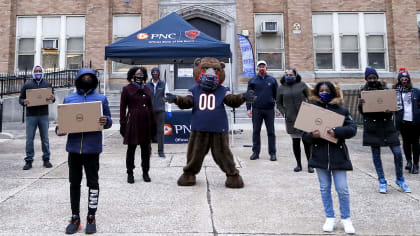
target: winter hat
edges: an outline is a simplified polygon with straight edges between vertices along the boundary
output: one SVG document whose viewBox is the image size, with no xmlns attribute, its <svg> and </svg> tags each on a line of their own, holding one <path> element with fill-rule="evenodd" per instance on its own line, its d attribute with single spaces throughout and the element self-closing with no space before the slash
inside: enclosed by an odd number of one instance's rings
<svg viewBox="0 0 420 236">
<path fill-rule="evenodd" d="M 160 76 L 160 72 L 159 68 L 155 67 L 153 69 L 152 67 L 151 74 L 154 74 L 152 73 L 157 71 Z"/>
<path fill-rule="evenodd" d="M 400 67 L 398 75 L 398 81 L 400 81 L 402 77 L 406 77 L 407 78 L 410 80 L 410 76 L 408 72 L 405 67 Z"/>
<path fill-rule="evenodd" d="M 368 67 L 366 67 L 365 74 L 365 80 L 367 80 L 367 77 L 372 74 L 377 76 L 378 79 L 379 77 L 379 76 L 377 72 L 374 68 Z"/>
</svg>

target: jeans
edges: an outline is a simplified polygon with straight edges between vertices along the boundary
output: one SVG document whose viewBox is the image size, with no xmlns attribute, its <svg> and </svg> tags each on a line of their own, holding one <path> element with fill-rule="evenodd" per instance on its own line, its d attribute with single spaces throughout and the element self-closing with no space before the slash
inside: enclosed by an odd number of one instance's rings
<svg viewBox="0 0 420 236">
<path fill-rule="evenodd" d="M 36 132 L 37 127 L 39 127 L 39 131 L 41 139 L 42 148 L 43 156 L 42 155 L 43 160 L 49 160 L 50 158 L 49 140 L 48 135 L 49 124 L 48 115 L 44 115 L 40 116 L 27 116 L 26 119 L 26 154 L 25 161 L 33 161 L 35 152 L 34 151 L 34 139 Z"/>
<path fill-rule="evenodd" d="M 385 181 L 385 177 L 382 164 L 381 157 L 380 147 L 378 146 L 373 146 L 371 147 L 373 162 L 378 176 L 378 180 L 382 183 Z M 390 146 L 390 148 L 394 156 L 395 171 L 396 171 L 397 180 L 402 180 L 403 178 L 403 172 L 402 167 L 403 165 L 402 154 L 400 146 Z"/>
<path fill-rule="evenodd" d="M 340 206 L 341 219 L 345 219 L 350 218 L 350 197 L 348 189 L 346 171 L 333 170 L 331 171 L 324 169 L 317 168 L 317 173 L 320 184 L 320 190 L 325 212 L 327 218 L 335 218 L 334 212 L 331 191 L 332 175 L 334 179 L 335 188 L 338 195 Z"/>
<path fill-rule="evenodd" d="M 259 154 L 261 147 L 261 140 L 260 135 L 262 123 L 264 120 L 267 131 L 268 139 L 269 155 L 276 155 L 276 148 L 274 123 L 275 113 L 274 109 L 264 109 L 252 108 L 252 112 L 253 134 L 253 147 L 252 149 L 253 153 Z"/>
<path fill-rule="evenodd" d="M 158 145 L 158 153 L 163 153 L 164 151 L 164 127 L 166 115 L 167 114 L 163 111 L 164 112 L 155 112 L 155 116 L 157 125 L 157 128 L 156 137 Z"/>
</svg>

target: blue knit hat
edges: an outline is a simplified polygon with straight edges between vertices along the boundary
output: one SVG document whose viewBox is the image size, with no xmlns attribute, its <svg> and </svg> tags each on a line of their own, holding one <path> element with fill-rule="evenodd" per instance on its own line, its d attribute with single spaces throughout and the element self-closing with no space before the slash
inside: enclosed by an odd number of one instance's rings
<svg viewBox="0 0 420 236">
<path fill-rule="evenodd" d="M 156 67 L 152 68 L 151 73 L 152 75 L 153 73 L 154 72 L 158 72 L 158 73 L 160 77 L 160 72 L 159 68 Z"/>
<path fill-rule="evenodd" d="M 400 81 L 402 77 L 405 77 L 409 79 L 410 81 L 410 76 L 408 72 L 409 71 L 405 69 L 407 68 L 401 67 L 400 67 L 398 75 L 398 81 Z"/>
<path fill-rule="evenodd" d="M 379 77 L 379 76 L 377 72 L 374 68 L 368 67 L 366 67 L 365 74 L 365 80 L 367 80 L 367 77 L 372 74 L 377 76 L 378 79 Z"/>
</svg>

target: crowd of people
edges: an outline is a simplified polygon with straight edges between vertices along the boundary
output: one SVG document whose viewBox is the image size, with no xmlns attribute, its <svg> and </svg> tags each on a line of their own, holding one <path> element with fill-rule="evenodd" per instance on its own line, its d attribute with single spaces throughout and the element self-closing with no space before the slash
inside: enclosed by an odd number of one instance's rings
<svg viewBox="0 0 420 236">
<path fill-rule="evenodd" d="M 247 115 L 252 118 L 253 131 L 252 136 L 253 141 L 251 160 L 260 159 L 261 146 L 260 135 L 263 120 L 267 128 L 269 160 L 276 161 L 276 139 L 274 126 L 275 116 L 282 114 L 285 119 L 286 132 L 290 135 L 296 166 L 292 171 L 299 172 L 303 170 L 301 158 L 301 140 L 307 161 L 307 171 L 312 174 L 316 170 L 326 219 L 322 230 L 326 232 L 333 232 L 337 222 L 333 207 L 331 188 L 333 180 L 339 200 L 341 222 L 346 233 L 351 234 L 355 233 L 350 216 L 350 197 L 346 172 L 353 169 L 349 153 L 345 141 L 356 135 L 357 127 L 349 112 L 344 106 L 343 94 L 338 85 L 327 81 L 318 82 L 311 89 L 305 84 L 296 69 L 287 69 L 279 84 L 275 78 L 267 74 L 267 63 L 260 60 L 257 64 L 258 74 L 249 80 L 247 91 L 253 91 L 255 98 L 252 103 L 247 103 Z M 409 73 L 405 68 L 401 68 L 394 86 L 397 96 L 398 112 L 363 112 L 363 105 L 366 101 L 359 99 L 359 111 L 363 117 L 363 145 L 371 147 L 373 165 L 377 173 L 379 184 L 379 193 L 387 193 L 387 184 L 381 160 L 381 147 L 389 146 L 394 156 L 396 183 L 403 192 L 411 193 L 410 187 L 405 183 L 403 169 L 403 153 L 406 159 L 405 169 L 412 174 L 419 174 L 419 163 L 420 91 L 413 86 Z M 151 182 L 150 173 L 151 142 L 158 142 L 158 156 L 164 158 L 164 124 L 166 119 L 172 117 L 171 106 L 168 101 L 174 98 L 164 96 L 169 92 L 165 82 L 161 80 L 159 68 L 153 68 L 151 72 L 152 79 L 147 81 L 148 73 L 145 67 L 132 67 L 127 74 L 128 85 L 122 88 L 120 107 L 120 133 L 123 138 L 123 144 L 127 145 L 126 159 L 127 183 L 134 184 L 135 155 L 136 147 L 140 145 L 142 176 L 145 182 Z M 99 196 L 99 156 L 102 151 L 103 141 L 102 132 L 63 133 L 56 129 L 57 136 L 67 136 L 67 145 L 70 188 L 70 197 L 72 216 L 65 232 L 71 234 L 81 229 L 80 208 L 80 194 L 83 168 L 85 170 L 88 189 L 88 209 L 86 233 L 96 233 L 95 215 Z M 40 88 L 52 88 L 52 84 L 45 80 L 43 68 L 38 65 L 33 68 L 33 80 L 26 82 L 22 89 L 19 101 L 22 106 L 26 106 L 26 155 L 23 170 L 31 170 L 34 159 L 34 138 L 37 127 L 41 136 L 44 167 L 51 168 L 48 134 L 48 105 L 36 106 L 27 106 L 31 103 L 26 97 L 26 90 Z M 343 125 L 326 131 L 331 136 L 339 140 L 336 144 L 321 138 L 319 130 L 304 132 L 295 128 L 294 124 L 302 102 L 307 102 L 345 116 Z M 96 101 L 102 101 L 103 116 L 98 119 L 98 123 L 106 129 L 113 126 L 107 99 L 104 95 L 97 93 L 98 79 L 94 70 L 82 68 L 75 77 L 76 91 L 65 98 L 64 103 L 78 103 Z M 366 68 L 365 73 L 366 82 L 361 91 L 381 90 L 388 89 L 385 83 L 379 80 L 379 76 L 374 68 Z M 403 152 L 400 146 L 400 133 L 402 137 Z M 48 98 L 52 102 L 56 101 L 54 95 Z"/>
</svg>

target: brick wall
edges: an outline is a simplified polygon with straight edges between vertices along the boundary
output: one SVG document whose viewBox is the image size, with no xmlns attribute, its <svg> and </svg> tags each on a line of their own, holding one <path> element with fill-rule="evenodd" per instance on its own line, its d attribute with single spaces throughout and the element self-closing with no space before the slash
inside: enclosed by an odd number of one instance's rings
<svg viewBox="0 0 420 236">
<path fill-rule="evenodd" d="M 11 0 L 17 3 L 17 15 L 54 15 L 75 14 L 85 14 L 87 5 L 92 1 L 78 0 Z M 100 12 L 95 12 L 95 14 L 100 14 Z"/>
</svg>

